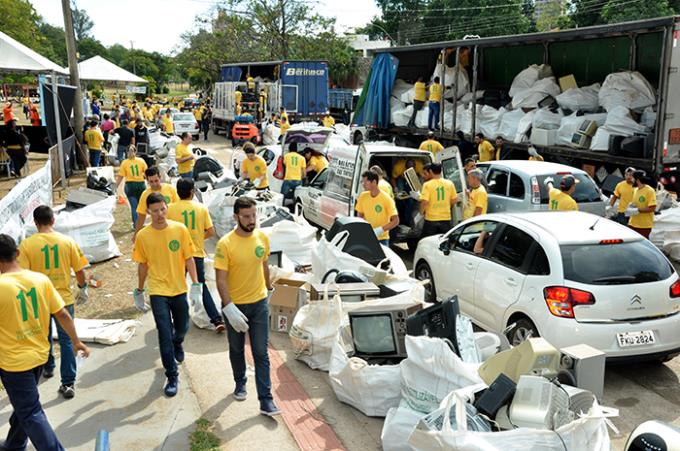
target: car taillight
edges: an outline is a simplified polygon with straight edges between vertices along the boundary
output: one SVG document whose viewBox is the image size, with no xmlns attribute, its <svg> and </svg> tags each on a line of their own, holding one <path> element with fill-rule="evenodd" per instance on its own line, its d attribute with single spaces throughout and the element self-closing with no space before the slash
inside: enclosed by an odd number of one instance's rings
<svg viewBox="0 0 680 451">
<path fill-rule="evenodd" d="M 606 239 L 600 241 L 599 244 L 603 245 L 607 245 L 622 244 L 624 240 L 620 239 Z"/>
<path fill-rule="evenodd" d="M 677 280 L 670 288 L 670 296 L 671 298 L 675 298 L 680 297 L 680 280 Z"/>
<path fill-rule="evenodd" d="M 535 177 L 531 177 L 532 193 L 532 201 L 531 199 L 532 204 L 540 204 L 541 199 L 540 194 L 540 187 L 538 183 L 537 177 L 533 176 Z"/>
<path fill-rule="evenodd" d="M 284 178 L 283 159 L 280 155 L 277 160 L 277 165 L 276 169 L 273 174 L 275 178 L 281 180 Z"/>
<path fill-rule="evenodd" d="M 198 122 L 197 124 L 196 122 L 194 128 L 197 129 L 199 128 Z"/>
<path fill-rule="evenodd" d="M 552 314 L 559 317 L 570 318 L 574 318 L 574 314 L 573 307 L 580 305 L 591 305 L 595 303 L 595 297 L 589 292 L 561 286 L 552 286 L 544 288 L 544 298 L 549 309 Z"/>
</svg>

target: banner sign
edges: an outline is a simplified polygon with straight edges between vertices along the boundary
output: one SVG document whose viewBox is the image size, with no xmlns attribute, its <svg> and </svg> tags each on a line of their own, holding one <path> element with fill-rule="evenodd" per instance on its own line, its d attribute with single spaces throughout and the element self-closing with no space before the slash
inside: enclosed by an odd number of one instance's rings
<svg viewBox="0 0 680 451">
<path fill-rule="evenodd" d="M 138 86 L 126 85 L 126 92 L 129 93 L 141 94 L 145 94 L 147 90 L 147 86 Z"/>
</svg>

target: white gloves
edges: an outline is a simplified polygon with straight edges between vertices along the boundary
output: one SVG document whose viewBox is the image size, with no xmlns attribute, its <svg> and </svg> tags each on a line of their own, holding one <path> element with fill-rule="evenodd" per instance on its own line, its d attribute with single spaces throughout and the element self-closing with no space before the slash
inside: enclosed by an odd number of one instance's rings
<svg viewBox="0 0 680 451">
<path fill-rule="evenodd" d="M 414 216 L 414 225 L 416 225 L 422 222 L 424 219 L 423 215 L 419 212 Z"/>
<path fill-rule="evenodd" d="M 137 309 L 142 312 L 145 312 L 149 310 L 149 308 L 146 304 L 144 294 L 145 294 L 145 290 L 138 290 L 136 287 L 133 292 L 134 304 Z"/>
<path fill-rule="evenodd" d="M 202 293 L 202 288 L 203 288 L 201 283 L 193 283 L 191 286 L 189 297 L 191 302 L 191 307 L 195 307 L 196 303 L 200 302 L 201 301 Z"/>
<path fill-rule="evenodd" d="M 230 325 L 238 332 L 243 333 L 247 332 L 249 328 L 248 323 L 248 319 L 238 308 L 233 302 L 231 302 L 221 309 L 227 319 Z"/>
<path fill-rule="evenodd" d="M 554 186 L 554 179 L 551 177 L 547 177 L 544 181 L 544 185 L 547 186 L 549 184 L 553 184 Z"/>
<path fill-rule="evenodd" d="M 375 233 L 376 237 L 380 237 L 384 232 L 384 231 L 383 227 L 377 227 L 373 229 L 374 233 Z"/>
<path fill-rule="evenodd" d="M 614 206 L 608 205 L 605 210 L 605 217 L 607 218 L 611 218 L 617 215 L 617 210 Z"/>
<path fill-rule="evenodd" d="M 625 216 L 628 217 L 635 216 L 639 214 L 640 213 L 638 208 L 636 207 L 631 206 L 627 207 L 624 213 Z"/>
<path fill-rule="evenodd" d="M 76 304 L 80 305 L 85 303 L 88 302 L 89 298 L 88 287 L 87 283 L 81 288 L 79 288 L 79 290 L 76 296 Z"/>
<path fill-rule="evenodd" d="M 255 187 L 259 187 L 262 181 L 262 180 L 261 176 L 260 178 L 255 178 L 257 179 L 253 180 L 253 185 L 254 183 Z"/>
<path fill-rule="evenodd" d="M 409 195 L 409 197 L 417 201 L 419 201 L 421 197 L 421 196 L 420 192 L 416 191 L 411 191 Z"/>
</svg>

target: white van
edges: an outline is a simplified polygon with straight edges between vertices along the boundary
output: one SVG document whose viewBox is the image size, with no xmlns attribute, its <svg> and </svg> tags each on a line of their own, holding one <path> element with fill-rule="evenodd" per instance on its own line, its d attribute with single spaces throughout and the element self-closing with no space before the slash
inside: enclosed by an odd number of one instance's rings
<svg viewBox="0 0 680 451">
<path fill-rule="evenodd" d="M 418 203 L 408 197 L 408 189 L 402 178 L 392 179 L 393 168 L 411 159 L 420 167 L 434 161 L 430 152 L 409 148 L 367 143 L 356 146 L 350 145 L 333 147 L 328 150 L 329 167 L 320 173 L 307 184 L 297 188 L 295 192 L 296 203 L 301 205 L 304 217 L 328 231 L 338 216 L 355 216 L 354 206 L 359 195 L 362 191 L 361 174 L 374 165 L 379 165 L 384 171 L 387 179 L 392 185 L 400 217 L 400 224 L 391 234 L 390 241 L 394 243 L 405 242 L 414 249 L 420 237 L 412 230 L 413 216 L 418 212 Z M 457 147 L 451 147 L 437 154 L 436 161 L 442 163 L 444 176 L 455 183 L 459 201 L 454 212 L 454 224 L 462 220 L 465 184 L 464 172 Z"/>
</svg>

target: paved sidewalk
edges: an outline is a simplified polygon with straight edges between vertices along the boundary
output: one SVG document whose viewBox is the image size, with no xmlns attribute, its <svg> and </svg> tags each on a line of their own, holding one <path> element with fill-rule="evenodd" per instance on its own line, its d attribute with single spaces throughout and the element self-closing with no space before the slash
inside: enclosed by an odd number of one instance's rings
<svg viewBox="0 0 680 451">
<path fill-rule="evenodd" d="M 179 394 L 174 398 L 166 398 L 162 391 L 165 378 L 160 360 L 156 331 L 152 315 L 148 313 L 141 317 L 142 324 L 129 342 L 110 346 L 93 345 L 91 355 L 84 365 L 76 385 L 76 398 L 66 401 L 56 392 L 60 384 L 58 366 L 54 378 L 47 380 L 43 379 L 40 385 L 41 401 L 51 423 L 64 447 L 70 451 L 94 451 L 97 432 L 101 429 L 109 430 L 111 448 L 128 451 L 167 450 L 189 450 L 189 436 L 195 429 L 195 421 L 201 416 L 196 398 L 188 387 L 186 375 L 182 374 Z M 8 424 L 11 408 L 6 395 L 0 395 L 0 437 L 5 438 L 9 428 Z"/>
</svg>

